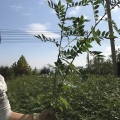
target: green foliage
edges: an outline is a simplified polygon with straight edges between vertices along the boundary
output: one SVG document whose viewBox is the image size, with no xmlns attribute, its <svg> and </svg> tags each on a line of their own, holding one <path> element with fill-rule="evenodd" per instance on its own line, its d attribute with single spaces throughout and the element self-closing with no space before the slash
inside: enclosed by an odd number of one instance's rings
<svg viewBox="0 0 120 120">
<path fill-rule="evenodd" d="M 91 0 L 91 5 L 92 3 L 93 10 L 95 21 L 96 23 L 98 20 L 99 14 L 98 16 L 99 12 L 99 9 L 98 9 L 100 5 L 102 2 L 101 0 L 94 0 L 96 1 Z"/>
<path fill-rule="evenodd" d="M 73 1 L 71 0 L 66 0 L 66 2 L 71 3 Z"/>
<path fill-rule="evenodd" d="M 39 112 L 46 108 L 50 107 L 51 93 L 52 84 L 50 84 L 50 79 L 42 76 L 25 76 L 23 77 L 19 77 L 13 80 L 10 81 L 12 82 L 7 82 L 8 88 L 8 94 L 9 98 L 12 108 L 13 111 L 24 113 L 28 113 Z"/>
<path fill-rule="evenodd" d="M 88 80 L 84 81 L 81 81 L 77 78 L 80 77 L 73 74 L 67 76 L 67 82 L 64 82 L 62 89 L 65 90 L 61 93 L 60 100 L 59 104 L 64 104 L 64 107 L 62 107 L 63 112 L 58 113 L 59 118 L 61 118 L 61 120 L 85 120 L 83 119 L 90 120 L 119 120 L 120 118 L 120 80 L 119 78 L 115 78 L 111 76 L 104 77 L 100 76 L 95 76 L 89 75 Z M 49 77 L 49 78 L 45 76 L 26 76 L 18 78 L 7 82 L 8 88 L 8 97 L 13 111 L 25 113 L 31 113 L 38 112 L 38 113 L 44 109 L 49 108 L 52 106 L 50 102 L 53 96 L 52 95 L 52 90 L 53 84 L 52 82 L 53 76 Z M 67 110 L 66 107 L 70 107 Z"/>
<path fill-rule="evenodd" d="M 89 73 L 102 75 L 106 75 L 110 74 L 113 75 L 112 62 L 110 59 L 105 60 L 104 58 L 100 58 L 99 56 L 95 57 L 94 58 L 90 60 L 89 67 L 89 71 L 88 69 Z"/>
<path fill-rule="evenodd" d="M 69 82 L 68 81 L 67 77 L 71 71 L 74 71 L 75 75 L 78 76 L 78 80 L 84 80 L 86 77 L 86 75 L 76 68 L 73 63 L 76 57 L 83 53 L 84 52 L 89 52 L 89 50 L 92 46 L 91 44 L 94 40 L 97 44 L 101 45 L 101 40 L 108 39 L 112 37 L 116 38 L 115 37 L 114 34 L 110 34 L 109 31 L 99 31 L 101 30 L 97 29 L 97 26 L 105 15 L 107 14 L 106 10 L 106 6 L 104 5 L 103 1 L 99 0 L 82 0 L 78 2 L 74 2 L 73 0 L 66 0 L 66 5 L 62 4 L 61 0 L 58 1 L 58 3 L 55 3 L 51 0 L 47 0 L 48 6 L 54 10 L 56 13 L 57 18 L 58 16 L 59 21 L 58 25 L 60 29 L 61 33 L 60 34 L 60 40 L 54 40 L 56 39 L 47 38 L 44 34 L 35 36 L 41 40 L 41 41 L 46 42 L 51 42 L 55 44 L 58 48 L 58 52 L 57 59 L 55 62 L 54 68 L 55 70 L 55 74 L 52 80 L 53 80 L 53 97 L 51 103 L 53 108 L 58 108 L 58 106 L 61 110 L 66 106 L 68 109 L 68 105 L 67 96 L 64 97 L 62 93 L 64 92 L 64 89 L 63 88 L 65 83 Z M 71 8 L 78 6 L 86 6 L 88 5 L 92 5 L 94 14 L 95 24 L 93 24 L 90 30 L 91 31 L 85 30 L 85 26 L 87 22 L 91 22 L 82 15 L 78 17 L 71 17 L 67 16 L 68 10 Z M 100 20 L 98 20 L 99 16 L 99 7 L 102 5 L 104 7 L 105 11 L 103 14 L 104 14 Z M 99 62 L 100 64 L 101 62 L 101 55 L 97 55 L 97 56 L 99 59 L 99 60 L 95 58 L 94 62 L 96 64 L 95 62 L 98 61 L 97 66 Z M 67 39 L 66 44 L 62 44 L 62 43 L 64 39 Z M 115 29 L 118 31 L 117 25 L 113 23 Z M 70 24 L 68 25 L 67 23 L 69 22 Z M 106 21 L 109 21 L 107 18 Z M 62 102 L 63 104 L 60 103 Z"/>
<path fill-rule="evenodd" d="M 22 54 L 21 56 L 17 62 L 13 63 L 12 68 L 13 69 L 16 76 L 21 75 L 28 75 L 32 73 L 31 68 L 28 64 L 24 56 Z"/>
<path fill-rule="evenodd" d="M 40 74 L 48 74 L 52 72 L 52 69 L 51 71 L 49 67 L 45 67 L 45 66 L 40 70 Z"/>
<path fill-rule="evenodd" d="M 15 77 L 15 73 L 14 73 L 13 69 L 7 66 L 1 66 L 0 69 L 0 74 L 4 76 L 5 80 L 10 80 L 14 78 Z"/>
<path fill-rule="evenodd" d="M 38 68 L 37 70 L 36 66 L 32 72 L 33 75 L 38 75 L 39 73 Z"/>
</svg>

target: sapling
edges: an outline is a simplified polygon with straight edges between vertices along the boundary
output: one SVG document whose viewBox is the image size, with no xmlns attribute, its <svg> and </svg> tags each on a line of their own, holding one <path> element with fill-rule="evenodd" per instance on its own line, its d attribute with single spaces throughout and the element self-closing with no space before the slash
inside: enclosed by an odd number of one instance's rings
<svg viewBox="0 0 120 120">
<path fill-rule="evenodd" d="M 87 77 L 86 76 L 82 74 L 79 70 L 73 63 L 74 62 L 76 57 L 77 57 L 84 52 L 93 52 L 88 49 L 92 48 L 92 42 L 94 41 L 98 44 L 100 45 L 101 41 L 110 37 L 110 35 L 109 31 L 101 31 L 101 30 L 97 28 L 98 24 L 102 21 L 108 21 L 108 19 L 103 19 L 107 13 L 106 12 L 106 6 L 102 0 L 82 0 L 78 2 L 75 2 L 71 0 L 66 0 L 65 4 L 63 4 L 61 0 L 58 1 L 58 3 L 55 3 L 51 0 L 47 0 L 47 5 L 51 8 L 56 12 L 56 16 L 58 17 L 59 21 L 58 25 L 60 29 L 60 39 L 58 40 L 46 37 L 44 34 L 39 35 L 35 36 L 44 42 L 48 41 L 54 43 L 58 49 L 58 52 L 57 59 L 54 66 L 55 71 L 53 79 L 53 88 L 52 99 L 51 103 L 52 107 L 56 109 L 57 111 L 58 107 L 62 112 L 64 108 L 70 108 L 69 102 L 67 101 L 65 97 L 62 96 L 63 92 L 66 90 L 64 86 L 71 87 L 68 83 L 67 78 L 68 75 L 73 73 L 80 77 L 78 78 L 80 79 L 84 79 Z M 77 17 L 73 16 L 69 16 L 68 13 L 69 9 L 77 7 L 87 7 L 91 5 L 92 6 L 94 18 L 94 24 L 87 31 L 86 28 L 86 23 L 90 23 L 92 21 L 88 19 L 83 15 L 81 15 Z M 104 10 L 103 16 L 99 19 L 99 12 L 100 6 L 103 6 Z M 118 30 L 117 26 L 113 21 L 113 26 Z M 112 37 L 115 37 L 113 33 Z"/>
</svg>

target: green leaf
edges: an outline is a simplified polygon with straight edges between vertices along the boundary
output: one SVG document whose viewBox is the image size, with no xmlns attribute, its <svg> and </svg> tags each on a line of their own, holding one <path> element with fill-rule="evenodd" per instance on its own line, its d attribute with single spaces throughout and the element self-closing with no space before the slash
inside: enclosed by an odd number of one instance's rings
<svg viewBox="0 0 120 120">
<path fill-rule="evenodd" d="M 83 3 L 80 1 L 79 4 L 79 6 Z"/>
<path fill-rule="evenodd" d="M 79 49 L 80 45 L 80 41 L 77 41 L 77 46 Z"/>
<path fill-rule="evenodd" d="M 71 0 L 66 0 L 66 2 L 70 3 L 74 2 Z"/>
<path fill-rule="evenodd" d="M 79 50 L 77 52 L 81 54 L 82 54 L 82 48 L 79 48 Z"/>
<path fill-rule="evenodd" d="M 47 0 L 49 6 L 52 8 L 54 7 L 54 3 L 51 1 Z"/>
<path fill-rule="evenodd" d="M 75 46 L 72 48 L 76 51 L 77 51 L 77 47 Z"/>
<path fill-rule="evenodd" d="M 66 99 L 61 96 L 60 97 L 60 101 L 64 104 L 67 109 L 69 105 L 69 104 Z"/>
<path fill-rule="evenodd" d="M 85 45 L 82 46 L 82 50 L 84 53 L 87 49 L 88 51 L 88 47 Z"/>
<path fill-rule="evenodd" d="M 80 27 L 79 25 L 79 30 L 83 30 L 85 25 L 81 25 Z"/>
<path fill-rule="evenodd" d="M 92 48 L 92 45 L 91 47 L 90 43 L 87 42 L 86 45 L 88 48 Z"/>
<path fill-rule="evenodd" d="M 99 11 L 97 10 L 93 13 L 97 14 Z"/>
<path fill-rule="evenodd" d="M 74 29 L 73 34 L 76 34 L 77 31 L 75 30 Z"/>
<path fill-rule="evenodd" d="M 96 55 L 98 55 L 102 53 L 101 51 L 92 51 L 89 53 Z"/>
<path fill-rule="evenodd" d="M 77 3 L 76 1 L 75 6 L 79 5 L 78 1 Z"/>
<path fill-rule="evenodd" d="M 63 108 L 60 106 L 59 105 L 59 109 L 63 112 Z"/>
<path fill-rule="evenodd" d="M 99 45 L 101 45 L 100 42 L 101 41 L 98 37 L 94 37 L 94 38 Z"/>
<path fill-rule="evenodd" d="M 93 9 L 97 9 L 99 6 L 99 5 L 97 5 L 93 7 L 95 8 Z"/>
<path fill-rule="evenodd" d="M 104 37 L 105 33 L 105 31 L 102 32 L 102 37 Z"/>
<path fill-rule="evenodd" d="M 71 29 L 70 31 L 70 35 L 74 34 L 73 33 Z"/>
<path fill-rule="evenodd" d="M 109 33 L 110 32 L 106 32 L 105 35 L 105 37 L 108 37 Z"/>
<path fill-rule="evenodd" d="M 96 5 L 100 3 L 100 0 L 96 0 L 93 4 L 94 5 Z"/>
<path fill-rule="evenodd" d="M 99 37 L 101 33 L 99 29 L 96 31 L 96 32 Z"/>
<path fill-rule="evenodd" d="M 61 6 L 61 0 L 59 0 L 58 5 L 59 6 Z"/>
</svg>

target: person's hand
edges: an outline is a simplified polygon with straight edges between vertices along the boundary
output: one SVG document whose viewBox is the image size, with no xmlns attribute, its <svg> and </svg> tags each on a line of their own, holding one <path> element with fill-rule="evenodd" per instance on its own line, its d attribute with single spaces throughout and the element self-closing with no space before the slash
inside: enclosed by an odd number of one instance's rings
<svg viewBox="0 0 120 120">
<path fill-rule="evenodd" d="M 56 112 L 52 109 L 49 109 L 42 111 L 39 116 L 39 120 L 59 120 L 56 114 Z"/>
</svg>

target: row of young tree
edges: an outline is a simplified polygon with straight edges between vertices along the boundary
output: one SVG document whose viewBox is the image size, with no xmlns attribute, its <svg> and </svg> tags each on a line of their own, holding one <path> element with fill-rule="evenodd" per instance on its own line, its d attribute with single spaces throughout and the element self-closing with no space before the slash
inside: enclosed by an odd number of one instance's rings
<svg viewBox="0 0 120 120">
<path fill-rule="evenodd" d="M 33 75 L 44 74 L 48 74 L 48 73 L 53 71 L 48 67 L 44 67 L 41 69 L 37 69 L 36 66 L 33 70 L 31 67 L 28 63 L 24 56 L 22 54 L 18 61 L 13 63 L 10 67 L 8 66 L 1 66 L 0 69 L 0 74 L 2 74 L 5 78 L 6 80 L 11 79 L 18 76 L 27 75 Z"/>
</svg>

